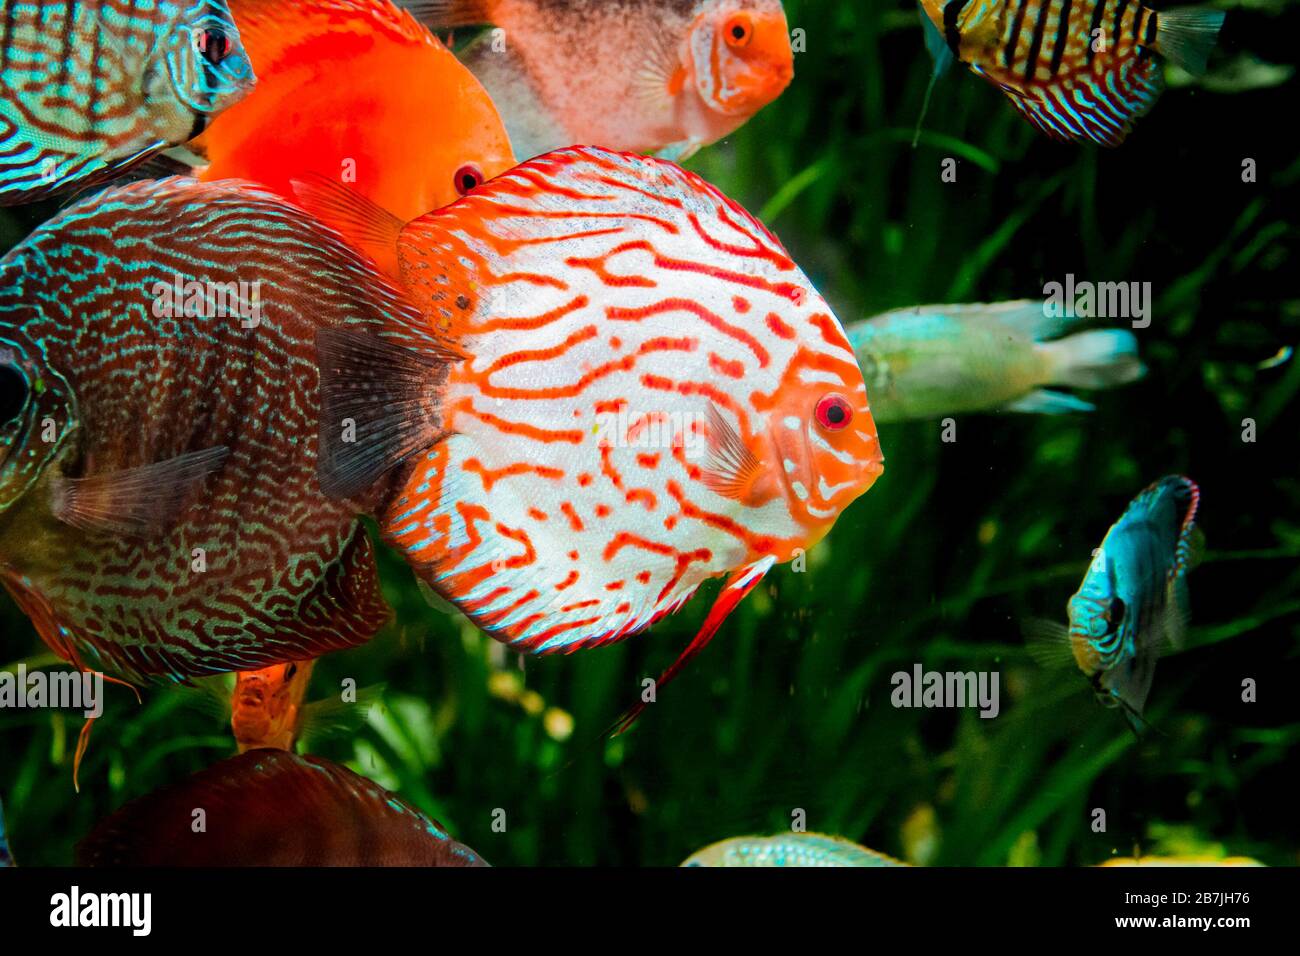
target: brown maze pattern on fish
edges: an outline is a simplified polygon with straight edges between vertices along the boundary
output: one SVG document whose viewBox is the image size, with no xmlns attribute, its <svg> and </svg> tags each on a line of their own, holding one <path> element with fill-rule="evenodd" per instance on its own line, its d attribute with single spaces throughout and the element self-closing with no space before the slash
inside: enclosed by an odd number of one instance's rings
<svg viewBox="0 0 1300 956">
<path fill-rule="evenodd" d="M 67 436 L 66 466 L 100 475 L 222 445 L 231 451 L 223 465 L 203 483 L 168 531 L 147 541 L 76 530 L 49 515 L 48 489 L 39 485 L 0 517 L 0 565 L 6 583 L 54 649 L 67 658 L 136 678 L 159 675 L 181 678 L 311 657 L 366 641 L 389 617 L 375 578 L 370 543 L 354 517 L 373 501 L 330 501 L 320 494 L 315 474 L 319 399 L 313 336 L 324 323 L 371 324 L 379 314 L 402 312 L 394 293 L 323 227 L 273 197 L 222 184 L 169 180 L 112 190 L 61 215 L 0 262 L 0 336 L 68 381 L 76 397 L 76 421 Z M 152 313 L 157 283 L 172 284 L 177 275 L 200 282 L 262 282 L 262 324 L 249 330 L 234 316 L 156 318 Z M 26 549 L 2 530 L 21 508 L 40 512 L 50 530 L 46 549 Z M 194 547 L 206 550 L 206 572 L 191 571 Z"/>
<path fill-rule="evenodd" d="M 183 5 L 162 0 L 150 7 L 137 0 L 5 0 L 0 15 L 0 73 L 5 87 L 0 112 L 0 187 L 28 199 L 37 198 L 64 182 L 86 178 L 103 179 L 148 152 L 187 139 L 195 120 L 179 102 L 144 102 L 149 61 L 184 23 L 194 21 L 207 5 L 199 1 Z M 169 86 L 165 59 L 157 57 L 152 66 L 161 72 L 156 81 Z"/>
</svg>

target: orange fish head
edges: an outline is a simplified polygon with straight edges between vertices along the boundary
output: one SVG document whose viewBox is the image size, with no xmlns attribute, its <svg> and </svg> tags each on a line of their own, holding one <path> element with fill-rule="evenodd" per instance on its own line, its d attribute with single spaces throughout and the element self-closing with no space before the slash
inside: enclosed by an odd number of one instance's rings
<svg viewBox="0 0 1300 956">
<path fill-rule="evenodd" d="M 311 663 L 288 662 L 238 674 L 231 707 L 231 728 L 242 751 L 256 747 L 291 748 L 296 734 L 298 720 Z"/>
<path fill-rule="evenodd" d="M 714 111 L 731 116 L 750 116 L 775 100 L 790 84 L 795 73 L 788 23 L 780 0 L 718 0 L 701 17 L 693 30 L 690 43 L 697 89 L 701 97 Z"/>
<path fill-rule="evenodd" d="M 31 357 L 37 350 L 25 349 L 6 334 L 8 330 L 0 323 L 0 515 L 21 498 L 36 482 L 51 463 L 58 457 L 75 425 L 75 402 L 71 386 L 58 372 Z"/>
<path fill-rule="evenodd" d="M 869 490 L 884 469 L 884 460 L 861 372 L 849 353 L 842 358 L 825 351 L 805 348 L 799 352 L 787 373 L 768 414 L 766 432 L 757 436 L 757 456 L 763 460 L 772 491 L 783 496 L 792 517 L 808 531 L 801 547 L 811 547 L 828 532 L 844 509 Z"/>
</svg>

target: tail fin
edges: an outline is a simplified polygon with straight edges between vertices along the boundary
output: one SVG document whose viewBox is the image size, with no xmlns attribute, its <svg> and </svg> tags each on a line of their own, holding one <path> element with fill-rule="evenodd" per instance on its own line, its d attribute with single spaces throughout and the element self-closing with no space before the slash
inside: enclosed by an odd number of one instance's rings
<svg viewBox="0 0 1300 956">
<path fill-rule="evenodd" d="M 1089 389 L 1110 388 L 1130 383 L 1141 378 L 1147 372 L 1138 355 L 1137 339 L 1129 330 L 1108 329 L 1085 332 L 1038 346 L 1049 362 L 1047 384 Z"/>
<path fill-rule="evenodd" d="M 1201 75 L 1206 72 L 1208 56 L 1214 47 L 1226 15 L 1224 11 L 1202 8 L 1177 8 L 1158 12 L 1155 47 L 1158 52 L 1171 62 L 1193 75 Z"/>
</svg>

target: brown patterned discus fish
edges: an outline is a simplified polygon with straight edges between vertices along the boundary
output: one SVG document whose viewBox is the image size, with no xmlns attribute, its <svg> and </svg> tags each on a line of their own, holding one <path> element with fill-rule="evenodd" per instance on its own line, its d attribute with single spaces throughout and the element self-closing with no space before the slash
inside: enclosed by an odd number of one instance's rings
<svg viewBox="0 0 1300 956">
<path fill-rule="evenodd" d="M 244 96 L 254 84 L 253 70 L 225 0 L 159 0 L 145 5 L 134 0 L 0 0 L 0 205 L 29 202 L 72 187 L 87 186 L 110 180 L 160 151 L 186 143 L 202 132 L 212 117 Z"/>
<path fill-rule="evenodd" d="M 77 847 L 77 862 L 83 866 L 410 866 L 481 867 L 489 865 L 472 850 L 450 838 L 444 827 L 375 783 L 334 762 L 277 750 L 253 750 L 206 768 L 185 781 L 130 802 L 100 824 Z M 204 810 L 206 831 L 195 833 L 193 826 L 195 808 Z"/>
<path fill-rule="evenodd" d="M 383 313 L 387 330 L 401 329 L 408 310 L 397 295 L 321 224 L 271 194 L 237 184 L 173 179 L 114 188 L 68 209 L 0 260 L 0 578 L 50 647 L 67 661 L 134 680 L 153 676 L 177 680 L 301 659 L 366 642 L 391 616 L 379 590 L 371 545 L 356 516 L 376 504 L 362 497 L 332 501 L 320 494 L 315 474 L 319 410 L 314 335 L 323 325 L 366 324 Z"/>
</svg>

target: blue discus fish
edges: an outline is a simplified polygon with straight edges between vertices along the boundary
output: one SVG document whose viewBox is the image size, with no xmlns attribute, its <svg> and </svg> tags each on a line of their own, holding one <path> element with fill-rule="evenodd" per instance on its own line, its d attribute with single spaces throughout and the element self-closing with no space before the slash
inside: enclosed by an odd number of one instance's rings
<svg viewBox="0 0 1300 956">
<path fill-rule="evenodd" d="M 182 145 L 200 134 L 213 116 L 243 97 L 254 84 L 254 73 L 225 0 L 159 0 L 147 4 L 129 0 L 0 0 L 0 206 L 31 202 L 55 193 L 109 181 L 165 149 Z"/>
<path fill-rule="evenodd" d="M 1141 715 L 1151 686 L 1155 663 L 1167 644 L 1179 645 L 1187 616 L 1186 576 L 1200 541 L 1194 524 L 1200 497 L 1198 485 L 1184 476 L 1168 476 L 1151 485 L 1134 499 L 1119 520 L 1108 531 L 1079 588 L 1068 603 L 1069 629 L 1047 622 L 1030 628 L 1028 635 L 1030 654 L 1049 667 L 1073 661 L 1089 680 L 1099 700 L 1107 707 L 1122 709 L 1135 732 L 1147 728 Z"/>
</svg>

